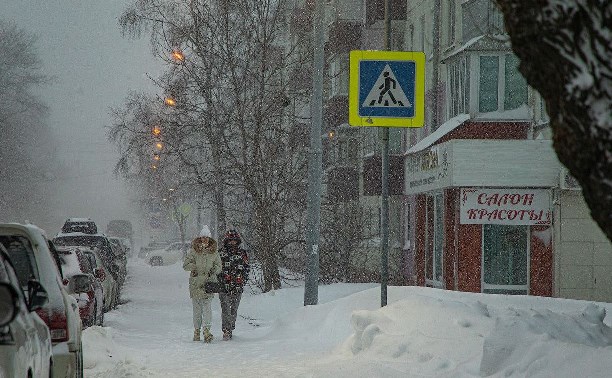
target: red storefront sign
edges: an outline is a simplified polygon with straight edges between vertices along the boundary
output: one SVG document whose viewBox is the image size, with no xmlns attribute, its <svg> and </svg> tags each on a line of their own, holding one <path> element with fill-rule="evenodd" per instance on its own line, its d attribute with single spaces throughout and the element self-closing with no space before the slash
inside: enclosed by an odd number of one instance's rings
<svg viewBox="0 0 612 378">
<path fill-rule="evenodd" d="M 543 189 L 495 189 L 461 188 L 460 224 L 489 224 L 512 225 L 550 225 L 552 217 L 550 191 Z"/>
</svg>

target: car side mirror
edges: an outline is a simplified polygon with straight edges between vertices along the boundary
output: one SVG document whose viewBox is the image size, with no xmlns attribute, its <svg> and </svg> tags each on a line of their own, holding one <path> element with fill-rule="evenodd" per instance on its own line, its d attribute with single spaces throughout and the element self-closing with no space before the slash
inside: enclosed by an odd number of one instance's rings
<svg viewBox="0 0 612 378">
<path fill-rule="evenodd" d="M 0 327 L 3 327 L 11 323 L 19 312 L 19 306 L 18 293 L 16 289 L 11 285 L 7 283 L 0 283 Z"/>
<path fill-rule="evenodd" d="M 28 311 L 34 311 L 43 307 L 49 302 L 48 294 L 41 284 L 35 280 L 30 280 L 28 283 Z"/>
<path fill-rule="evenodd" d="M 106 277 L 106 276 L 105 272 L 103 268 L 98 268 L 94 269 L 94 276 L 100 280 L 100 281 L 104 281 Z"/>
<path fill-rule="evenodd" d="M 91 279 L 89 275 L 83 274 L 75 274 L 70 279 L 72 287 L 72 292 L 76 294 L 87 293 L 90 289 L 91 283 Z"/>
</svg>

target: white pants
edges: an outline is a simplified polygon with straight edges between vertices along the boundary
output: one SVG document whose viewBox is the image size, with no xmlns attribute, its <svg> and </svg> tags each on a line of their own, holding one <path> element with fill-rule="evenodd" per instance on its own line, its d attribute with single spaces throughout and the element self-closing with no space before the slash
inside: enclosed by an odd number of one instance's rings
<svg viewBox="0 0 612 378">
<path fill-rule="evenodd" d="M 193 323 L 195 329 L 200 329 L 204 321 L 204 328 L 211 328 L 212 320 L 212 310 L 211 308 L 212 298 L 201 298 L 192 298 L 193 312 Z"/>
</svg>

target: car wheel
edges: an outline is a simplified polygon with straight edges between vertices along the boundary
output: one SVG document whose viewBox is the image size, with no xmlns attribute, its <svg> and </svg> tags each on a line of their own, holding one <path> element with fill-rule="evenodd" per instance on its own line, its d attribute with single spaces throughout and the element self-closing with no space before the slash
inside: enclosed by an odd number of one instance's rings
<svg viewBox="0 0 612 378">
<path fill-rule="evenodd" d="M 159 266 L 163 265 L 163 259 L 159 256 L 155 256 L 150 259 L 150 265 L 155 266 Z"/>
</svg>

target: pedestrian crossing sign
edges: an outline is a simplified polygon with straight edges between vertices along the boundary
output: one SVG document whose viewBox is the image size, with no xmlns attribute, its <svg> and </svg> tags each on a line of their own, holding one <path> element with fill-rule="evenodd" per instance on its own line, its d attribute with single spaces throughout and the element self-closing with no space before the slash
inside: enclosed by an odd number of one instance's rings
<svg viewBox="0 0 612 378">
<path fill-rule="evenodd" d="M 425 71 L 425 57 L 423 52 L 377 51 L 356 50 L 350 52 L 349 95 L 349 124 L 353 126 L 404 127 L 422 127 L 424 123 Z"/>
</svg>

